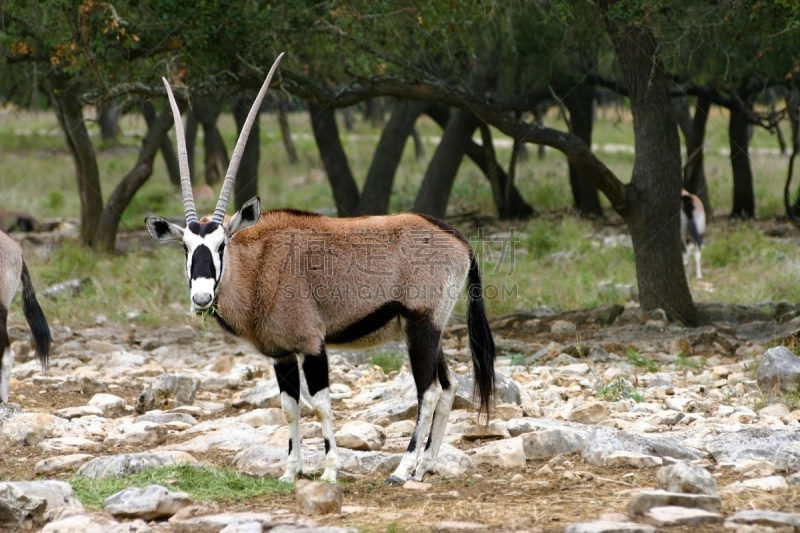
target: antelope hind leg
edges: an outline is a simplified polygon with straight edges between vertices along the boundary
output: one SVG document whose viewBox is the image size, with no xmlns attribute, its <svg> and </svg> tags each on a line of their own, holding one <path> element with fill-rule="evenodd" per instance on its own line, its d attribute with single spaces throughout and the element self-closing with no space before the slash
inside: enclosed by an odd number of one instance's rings
<svg viewBox="0 0 800 533">
<path fill-rule="evenodd" d="M 299 407 L 300 389 L 299 368 L 296 359 L 286 362 L 276 363 L 274 367 L 280 391 L 281 404 L 289 429 L 288 457 L 286 470 L 280 481 L 294 483 L 296 476 L 302 472 L 301 453 L 301 442 L 299 428 L 300 411 Z"/>
</svg>

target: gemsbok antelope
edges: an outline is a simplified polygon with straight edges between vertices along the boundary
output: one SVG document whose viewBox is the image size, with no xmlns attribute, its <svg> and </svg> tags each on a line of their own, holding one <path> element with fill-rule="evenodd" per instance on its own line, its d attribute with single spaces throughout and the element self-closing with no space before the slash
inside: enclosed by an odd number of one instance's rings
<svg viewBox="0 0 800 533">
<path fill-rule="evenodd" d="M 473 252 L 463 235 L 441 221 L 415 214 L 338 219 L 292 210 L 261 211 L 259 199 L 254 197 L 229 219 L 225 214 L 244 145 L 282 53 L 273 65 L 251 109 L 234 150 L 214 215 L 198 220 L 192 196 L 182 120 L 169 84 L 164 80 L 175 120 L 186 223 L 185 229 L 157 216 L 145 220 L 151 236 L 158 242 L 178 241 L 183 243 L 192 312 L 213 314 L 222 328 L 251 342 L 261 353 L 273 359 L 283 410 L 289 426 L 288 462 L 282 480 L 292 482 L 301 471 L 299 412 L 301 367 L 308 387 L 311 405 L 322 426 L 325 449 L 323 480 L 335 482 L 341 466 L 333 431 L 326 346 L 335 345 L 362 348 L 379 345 L 404 333 L 417 392 L 418 410 L 415 428 L 403 459 L 386 483 L 398 484 L 433 472 L 458 383 L 451 379 L 441 345 L 443 330 L 468 278 L 467 317 L 479 413 L 488 412 L 494 389 L 494 345 L 484 308 L 481 279 Z"/>
<path fill-rule="evenodd" d="M 694 249 L 694 259 L 697 279 L 702 279 L 701 260 L 701 251 L 706 225 L 704 208 L 701 200 L 696 196 L 683 189 L 681 195 L 681 239 L 683 250 L 683 254 L 684 264 L 688 267 L 690 247 Z"/>
<path fill-rule="evenodd" d="M 23 259 L 22 249 L 19 244 L 4 232 L 0 231 L 0 347 L 2 354 L 0 361 L 0 402 L 4 403 L 8 402 L 11 374 L 11 370 L 15 355 L 11 348 L 7 325 L 8 315 L 12 301 L 21 283 L 23 311 L 30 328 L 35 346 L 35 352 L 41 364 L 43 372 L 46 372 L 49 356 L 51 340 L 51 333 L 41 308 L 37 300 L 28 269 Z"/>
</svg>

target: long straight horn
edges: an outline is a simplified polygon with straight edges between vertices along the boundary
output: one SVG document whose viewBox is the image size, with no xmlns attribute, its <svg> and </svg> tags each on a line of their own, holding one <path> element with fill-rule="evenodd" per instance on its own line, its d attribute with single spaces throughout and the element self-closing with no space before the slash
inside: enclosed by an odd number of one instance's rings
<svg viewBox="0 0 800 533">
<path fill-rule="evenodd" d="M 220 224 L 223 222 L 233 185 L 248 137 L 252 125 L 257 116 L 261 106 L 261 103 L 266 93 L 274 73 L 284 53 L 281 53 L 275 61 L 251 108 L 241 132 L 231 158 L 228 170 L 221 191 L 217 206 L 212 216 L 212 220 Z"/>
<path fill-rule="evenodd" d="M 161 78 L 166 88 L 168 96 L 171 106 L 175 125 L 179 164 L 181 180 L 181 188 L 186 220 L 187 225 L 198 220 L 192 192 L 192 188 L 188 160 L 183 124 L 180 112 L 169 84 L 165 78 Z"/>
</svg>

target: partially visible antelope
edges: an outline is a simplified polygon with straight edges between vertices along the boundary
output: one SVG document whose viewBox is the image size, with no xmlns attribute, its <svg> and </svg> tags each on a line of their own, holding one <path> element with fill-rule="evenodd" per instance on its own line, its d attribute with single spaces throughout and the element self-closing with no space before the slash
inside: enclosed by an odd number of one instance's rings
<svg viewBox="0 0 800 533">
<path fill-rule="evenodd" d="M 684 265 L 688 266 L 690 248 L 693 248 L 696 273 L 696 279 L 702 279 L 701 262 L 701 251 L 706 225 L 704 208 L 701 200 L 696 196 L 683 189 L 681 195 L 681 239 L 683 250 Z"/>
<path fill-rule="evenodd" d="M 473 252 L 465 238 L 443 222 L 417 214 L 334 219 L 311 213 L 289 210 L 261 211 L 258 197 L 250 200 L 228 220 L 225 213 L 245 142 L 282 53 L 273 65 L 251 109 L 232 156 L 216 209 L 211 217 L 198 220 L 193 200 L 181 117 L 168 83 L 164 81 L 175 118 L 186 225 L 184 229 L 158 216 L 145 219 L 151 236 L 158 242 L 180 241 L 184 246 L 192 312 L 213 314 L 222 328 L 251 342 L 262 354 L 272 358 L 281 395 L 281 404 L 289 426 L 288 463 L 282 480 L 292 482 L 301 471 L 299 419 L 300 379 L 304 373 L 313 409 L 322 426 L 325 449 L 323 480 L 335 482 L 341 466 L 333 431 L 326 346 L 335 345 L 362 348 L 379 345 L 404 333 L 417 392 L 418 408 L 416 426 L 404 457 L 386 483 L 397 484 L 432 473 L 458 384 L 451 378 L 441 345 L 443 330 L 465 282 L 469 278 L 467 316 L 475 379 L 475 396 L 479 401 L 479 413 L 488 412 L 494 389 L 494 344 L 484 310 L 481 279 Z"/>
<path fill-rule="evenodd" d="M 0 348 L 2 355 L 0 362 L 0 402 L 4 403 L 8 402 L 10 385 L 11 371 L 15 355 L 11 348 L 7 325 L 7 319 L 12 301 L 21 284 L 23 311 L 30 328 L 35 346 L 35 351 L 44 371 L 46 372 L 51 344 L 51 333 L 41 308 L 37 300 L 28 269 L 23 259 L 22 249 L 17 242 L 4 232 L 0 231 Z"/>
</svg>

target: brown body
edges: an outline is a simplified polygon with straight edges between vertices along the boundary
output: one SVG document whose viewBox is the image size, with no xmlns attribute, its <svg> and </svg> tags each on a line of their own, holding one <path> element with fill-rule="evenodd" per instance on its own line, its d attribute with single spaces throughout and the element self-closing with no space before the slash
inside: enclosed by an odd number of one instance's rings
<svg viewBox="0 0 800 533">
<path fill-rule="evenodd" d="M 420 314 L 430 312 L 438 326 L 443 327 L 454 303 L 445 296 L 460 293 L 470 265 L 470 248 L 460 235 L 421 216 L 409 214 L 351 219 L 333 219 L 313 214 L 288 211 L 270 211 L 262 214 L 258 223 L 235 234 L 227 251 L 217 302 L 218 313 L 224 325 L 257 346 L 265 355 L 277 357 L 293 353 L 318 353 L 324 343 L 363 347 L 378 345 L 402 334 L 400 318 L 403 313 Z M 357 337 L 346 332 L 357 324 L 364 324 L 365 317 L 372 316 L 390 302 L 398 311 L 386 310 L 384 316 L 397 315 L 380 328 Z M 435 240 L 433 255 L 425 250 Z"/>
</svg>

